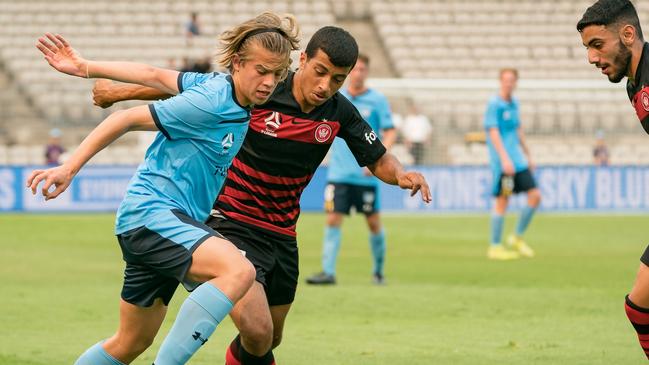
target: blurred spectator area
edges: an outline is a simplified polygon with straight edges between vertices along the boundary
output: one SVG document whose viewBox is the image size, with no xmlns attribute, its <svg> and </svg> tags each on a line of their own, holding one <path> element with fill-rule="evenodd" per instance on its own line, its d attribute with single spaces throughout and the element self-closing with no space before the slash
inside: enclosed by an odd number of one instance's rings
<svg viewBox="0 0 649 365">
<path fill-rule="evenodd" d="M 428 1 L 376 0 L 201 0 L 197 1 L 147 0 L 136 1 L 110 0 L 72 0 L 28 1 L 0 0 L 0 113 L 0 163 L 30 160 L 37 152 L 14 152 L 37 146 L 40 156 L 50 128 L 55 127 L 63 129 L 66 149 L 71 152 L 84 135 L 111 111 L 139 104 L 135 102 L 122 103 L 106 110 L 92 106 L 91 91 L 93 81 L 61 75 L 51 69 L 34 46 L 36 39 L 46 31 L 63 34 L 85 57 L 104 60 L 129 60 L 167 67 L 171 58 L 178 67 L 184 57 L 196 59 L 214 55 L 220 32 L 265 10 L 295 14 L 302 29 L 302 48 L 320 26 L 335 24 L 343 26 L 357 36 L 358 44 L 376 60 L 370 83 L 387 95 L 395 112 L 405 114 L 408 102 L 414 102 L 431 121 L 433 134 L 423 163 L 483 164 L 487 157 L 482 144 L 464 142 L 467 134 L 481 131 L 485 104 L 489 96 L 496 91 L 498 70 L 503 67 L 517 67 L 520 71 L 520 87 L 515 94 L 521 101 L 521 119 L 535 153 L 543 153 L 545 146 L 552 146 L 551 151 L 569 151 L 565 155 L 554 153 L 536 156 L 537 162 L 576 163 L 566 161 L 592 161 L 591 149 L 596 130 L 605 131 L 611 154 L 611 163 L 644 163 L 642 141 L 634 137 L 644 134 L 627 99 L 623 84 L 610 84 L 586 59 L 586 51 L 575 28 L 576 22 L 592 1 L 548 0 L 432 0 Z M 139 138 L 126 138 L 104 157 L 96 157 L 95 162 L 124 163 L 138 160 L 144 150 Z M 186 43 L 184 26 L 191 12 L 199 12 L 202 33 Z M 649 2 L 635 1 L 643 24 L 649 22 Z M 409 162 L 408 149 L 397 144 L 394 150 Z M 139 154 L 120 152 L 120 147 L 138 149 Z"/>
</svg>

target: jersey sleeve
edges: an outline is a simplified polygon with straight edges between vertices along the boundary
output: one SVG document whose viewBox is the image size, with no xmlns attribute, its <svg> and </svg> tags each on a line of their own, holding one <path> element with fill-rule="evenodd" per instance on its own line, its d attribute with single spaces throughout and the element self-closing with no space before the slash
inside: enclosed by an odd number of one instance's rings
<svg viewBox="0 0 649 365">
<path fill-rule="evenodd" d="M 349 115 L 349 119 L 343 122 L 338 137 L 343 138 L 360 166 L 366 166 L 372 164 L 385 154 L 386 149 L 377 136 L 376 132 L 372 130 L 371 126 L 363 119 L 353 106 L 349 105 L 352 111 Z"/>
<path fill-rule="evenodd" d="M 484 121 L 484 125 L 485 129 L 498 128 L 498 112 L 497 103 L 491 99 L 487 105 L 487 109 L 485 113 Z"/>
<path fill-rule="evenodd" d="M 180 94 L 185 90 L 190 88 L 198 84 L 201 84 L 215 77 L 215 76 L 219 74 L 215 72 L 211 73 L 184 72 L 183 72 L 181 72 L 178 77 L 178 89 Z"/>
<path fill-rule="evenodd" d="M 394 124 L 392 119 L 392 115 L 391 111 L 390 106 L 386 98 L 381 95 L 381 98 L 379 99 L 378 108 L 379 121 L 380 129 L 390 129 L 394 128 Z"/>
<path fill-rule="evenodd" d="M 633 95 L 632 104 L 636 112 L 638 118 L 645 132 L 649 134 L 649 87 L 645 87 L 640 90 Z"/>
<path fill-rule="evenodd" d="M 186 138 L 200 138 L 206 134 L 206 129 L 213 128 L 220 120 L 218 109 L 223 106 L 226 101 L 223 96 L 224 92 L 223 87 L 205 87 L 205 85 L 201 85 L 191 88 L 171 98 L 148 105 L 156 125 L 165 137 L 171 140 Z"/>
</svg>

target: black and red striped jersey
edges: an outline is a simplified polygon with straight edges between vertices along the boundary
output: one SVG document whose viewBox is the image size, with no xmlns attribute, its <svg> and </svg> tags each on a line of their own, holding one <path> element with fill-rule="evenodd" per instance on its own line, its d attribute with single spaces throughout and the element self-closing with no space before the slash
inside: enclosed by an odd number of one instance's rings
<svg viewBox="0 0 649 365">
<path fill-rule="evenodd" d="M 376 134 L 351 103 L 339 92 L 309 113 L 302 112 L 292 93 L 294 73 L 290 73 L 286 80 L 278 85 L 268 102 L 253 109 L 248 132 L 241 148 L 229 169 L 223 189 L 214 204 L 214 209 L 229 219 L 278 235 L 296 237 L 295 227 L 300 213 L 300 196 L 327 153 L 336 136 L 344 139 L 360 165 L 365 166 L 375 162 L 387 151 Z"/>
<path fill-rule="evenodd" d="M 634 80 L 629 79 L 627 82 L 627 92 L 630 100 L 645 131 L 649 134 L 649 43 L 644 43 L 642 54 L 635 74 Z"/>
</svg>

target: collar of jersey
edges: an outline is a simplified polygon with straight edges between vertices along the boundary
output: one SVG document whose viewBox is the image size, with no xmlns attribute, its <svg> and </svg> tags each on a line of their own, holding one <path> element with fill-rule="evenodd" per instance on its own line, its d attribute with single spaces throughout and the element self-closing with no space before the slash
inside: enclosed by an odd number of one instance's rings
<svg viewBox="0 0 649 365">
<path fill-rule="evenodd" d="M 645 56 L 649 53 L 649 43 L 645 42 L 643 46 L 643 50 L 636 70 L 636 74 L 634 76 L 633 82 L 632 84 L 636 86 L 640 79 L 641 81 L 641 75 L 643 67 L 645 61 L 648 61 Z M 640 85 L 643 86 L 645 85 Z"/>
<path fill-rule="evenodd" d="M 235 103 L 243 109 L 249 112 L 253 108 L 250 106 L 242 106 L 239 102 L 236 96 L 235 87 L 233 80 L 231 75 L 227 75 L 226 78 L 226 80 L 230 83 L 232 90 L 232 98 Z"/>
</svg>

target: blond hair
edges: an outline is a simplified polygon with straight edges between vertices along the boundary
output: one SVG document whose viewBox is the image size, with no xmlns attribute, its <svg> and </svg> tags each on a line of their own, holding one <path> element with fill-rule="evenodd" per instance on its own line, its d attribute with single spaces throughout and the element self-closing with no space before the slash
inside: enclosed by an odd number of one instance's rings
<svg viewBox="0 0 649 365">
<path fill-rule="evenodd" d="M 502 78 L 505 73 L 512 73 L 517 80 L 519 76 L 518 70 L 515 68 L 507 67 L 509 68 L 504 68 L 500 69 L 499 73 L 499 77 Z"/>
<path fill-rule="evenodd" d="M 233 73 L 233 59 L 237 54 L 241 60 L 246 60 L 251 46 L 253 42 L 267 50 L 273 53 L 285 56 L 286 64 L 285 66 L 287 70 L 291 62 L 290 55 L 291 50 L 299 50 L 299 27 L 293 14 L 285 14 L 281 16 L 271 12 L 263 12 L 254 18 L 238 25 L 233 28 L 222 33 L 220 38 L 223 46 L 219 53 L 220 57 L 218 63 L 222 67 Z"/>
</svg>

